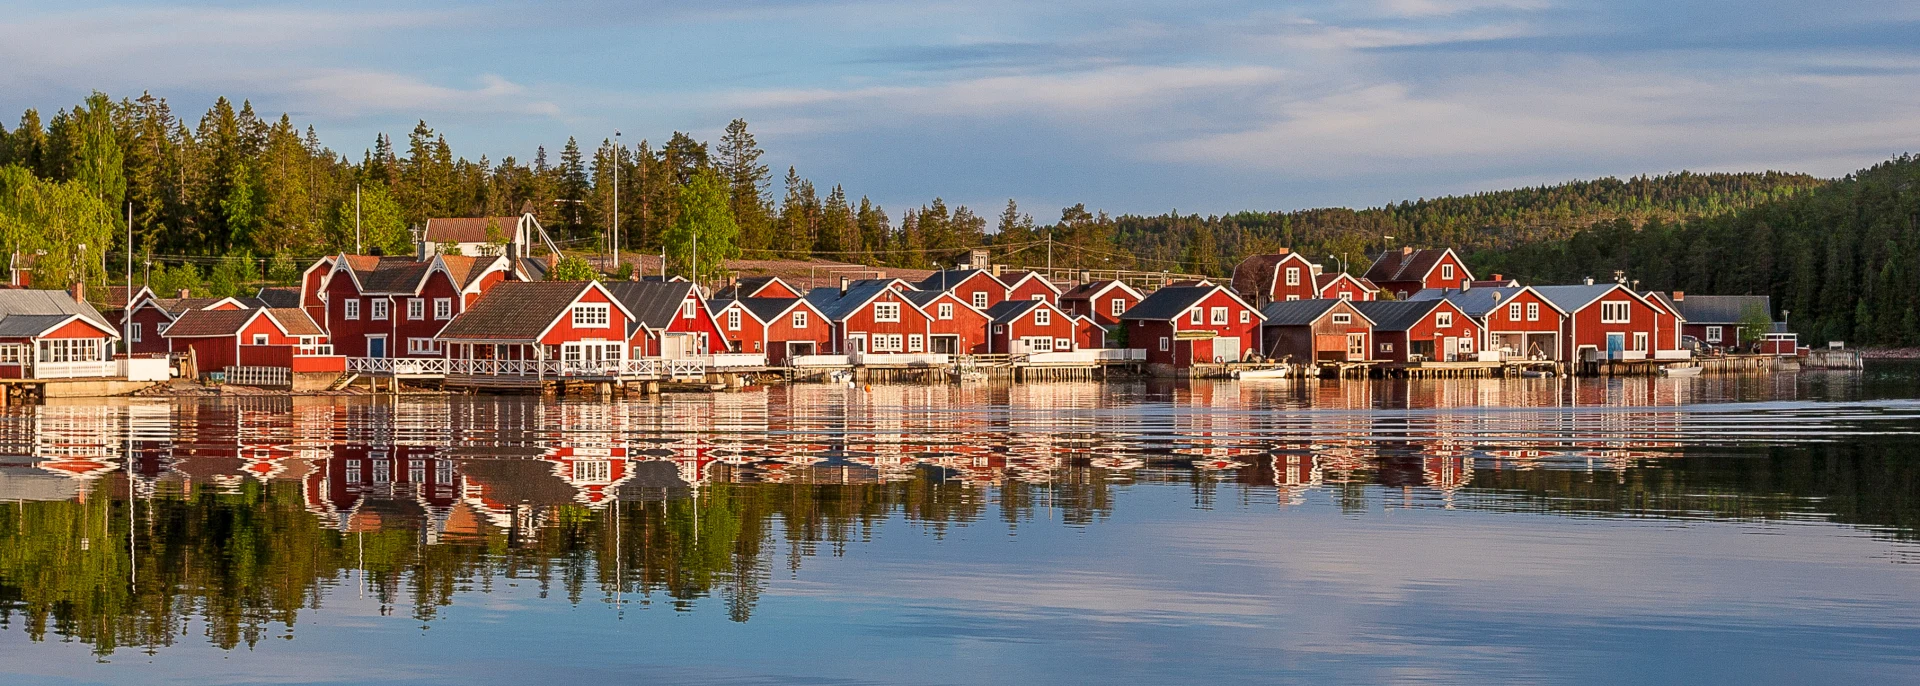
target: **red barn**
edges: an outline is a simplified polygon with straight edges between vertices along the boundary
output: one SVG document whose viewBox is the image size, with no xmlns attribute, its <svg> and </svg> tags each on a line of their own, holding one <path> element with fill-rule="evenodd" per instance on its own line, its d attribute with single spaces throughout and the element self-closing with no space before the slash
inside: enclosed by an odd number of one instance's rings
<svg viewBox="0 0 1920 686">
<path fill-rule="evenodd" d="M 1377 256 L 1363 277 L 1400 300 L 1405 298 L 1426 288 L 1458 288 L 1465 282 L 1475 281 L 1463 261 L 1451 248 L 1414 250 L 1408 246 L 1396 251 L 1386 251 Z"/>
<path fill-rule="evenodd" d="M 1041 300 L 1009 300 L 988 310 L 987 314 L 993 320 L 991 351 L 998 353 L 1023 354 L 1057 352 L 1067 352 L 1075 349 L 1077 334 L 1076 320 L 1071 314 L 1048 302 Z"/>
<path fill-rule="evenodd" d="M 637 328 L 630 339 L 634 357 L 659 357 L 673 359 L 706 356 L 716 352 L 727 338 L 721 325 L 694 284 L 683 281 L 634 281 L 609 283 L 605 286 L 631 313 Z"/>
<path fill-rule="evenodd" d="M 1037 272 L 1029 271 L 1010 271 L 1001 273 L 999 280 L 1007 285 L 1007 300 L 1042 300 L 1057 304 L 1061 290 L 1048 279 Z"/>
<path fill-rule="evenodd" d="M 1316 277 L 1317 294 L 1315 298 L 1326 299 L 1336 299 L 1356 301 L 1371 301 L 1377 299 L 1379 288 L 1369 281 L 1346 272 L 1330 274 L 1321 274 Z"/>
<path fill-rule="evenodd" d="M 628 333 L 638 326 L 633 314 L 606 287 L 597 282 L 508 282 L 495 286 L 442 329 L 439 340 L 453 359 L 534 360 L 560 360 L 567 363 L 569 372 L 590 371 L 616 365 L 627 359 Z"/>
<path fill-rule="evenodd" d="M 975 269 L 938 270 L 914 285 L 917 290 L 935 292 L 950 292 L 963 302 L 982 312 L 1008 298 L 1009 289 L 1005 283 L 986 271 Z"/>
<path fill-rule="evenodd" d="M 959 293 L 948 291 L 923 291 L 903 291 L 904 296 L 927 314 L 929 321 L 928 352 L 939 354 L 985 354 L 990 352 L 990 318 L 985 311 L 972 307 Z"/>
<path fill-rule="evenodd" d="M 1276 301 L 1307 300 L 1319 297 L 1317 278 L 1323 269 L 1298 253 L 1282 248 L 1277 253 L 1250 256 L 1235 267 L 1231 283 L 1238 294 L 1249 302 L 1258 305 Z"/>
<path fill-rule="evenodd" d="M 790 356 L 816 354 L 827 347 L 831 339 L 831 327 L 822 312 L 802 298 L 747 298 L 740 300 L 714 300 L 709 303 L 714 309 L 731 352 L 765 354 L 769 365 L 782 366 Z"/>
<path fill-rule="evenodd" d="M 1687 356 L 1679 350 L 1679 322 L 1670 311 L 1621 284 L 1588 284 L 1581 285 L 1533 287 L 1535 291 L 1566 314 L 1561 337 L 1561 359 L 1580 361 L 1589 351 L 1601 359 L 1632 360 L 1655 358 L 1683 359 Z"/>
<path fill-rule="evenodd" d="M 835 353 L 918 353 L 926 351 L 930 321 L 928 316 L 903 294 L 913 290 L 906 282 L 896 279 L 873 279 L 853 282 L 844 289 L 814 289 L 807 297 L 833 324 Z"/>
<path fill-rule="evenodd" d="M 221 370 L 233 366 L 283 366 L 294 368 L 293 357 L 302 353 L 318 353 L 326 343 L 326 334 L 299 308 L 276 309 L 261 308 L 242 310 L 191 310 L 184 313 L 167 327 L 163 334 L 173 353 L 192 353 L 198 369 L 204 373 Z"/>
<path fill-rule="evenodd" d="M 1122 316 L 1129 343 L 1133 348 L 1144 348 L 1147 363 L 1174 369 L 1185 369 L 1197 364 L 1238 360 L 1260 349 L 1260 326 L 1264 316 L 1224 287 L 1208 284 L 1191 286 L 1172 286 L 1156 290 Z"/>
<path fill-rule="evenodd" d="M 1468 361 L 1477 359 L 1478 342 L 1484 337 L 1480 325 L 1453 303 L 1440 299 L 1406 301 L 1378 301 L 1354 303 L 1355 307 L 1375 323 L 1373 331 L 1374 351 L 1371 358 L 1396 362 L 1447 361 Z"/>
<path fill-rule="evenodd" d="M 1369 359 L 1374 322 L 1359 310 L 1354 301 L 1335 299 L 1312 299 L 1296 301 L 1281 301 L 1269 303 L 1261 312 L 1266 317 L 1263 327 L 1264 355 L 1269 358 L 1303 362 L 1355 362 Z"/>
<path fill-rule="evenodd" d="M 1560 339 L 1566 313 L 1530 287 L 1475 287 L 1465 290 L 1453 289 L 1437 293 L 1438 297 L 1453 303 L 1482 325 L 1484 336 L 1480 343 L 1482 350 L 1497 351 L 1506 359 L 1563 360 Z"/>
</svg>

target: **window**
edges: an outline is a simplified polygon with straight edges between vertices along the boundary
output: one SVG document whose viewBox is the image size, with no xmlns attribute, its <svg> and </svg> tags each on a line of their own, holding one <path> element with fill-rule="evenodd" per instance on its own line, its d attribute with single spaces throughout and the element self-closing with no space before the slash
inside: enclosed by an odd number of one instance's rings
<svg viewBox="0 0 1920 686">
<path fill-rule="evenodd" d="M 1170 339 L 1167 337 L 1159 337 L 1159 350 L 1166 353 L 1170 348 Z"/>
<path fill-rule="evenodd" d="M 1212 325 L 1224 325 L 1229 323 L 1228 308 L 1224 307 L 1212 307 L 1210 320 Z"/>
<path fill-rule="evenodd" d="M 359 299 L 351 299 L 344 301 L 344 318 L 347 320 L 358 320 L 360 317 L 360 303 Z"/>
<path fill-rule="evenodd" d="M 1020 340 L 1022 344 L 1028 352 L 1037 352 L 1041 353 L 1052 352 L 1054 348 L 1054 340 L 1050 337 L 1024 337 Z"/>
<path fill-rule="evenodd" d="M 1644 332 L 1636 332 L 1633 336 L 1633 345 L 1632 349 L 1638 351 L 1645 351 L 1648 349 L 1649 335 Z"/>
<path fill-rule="evenodd" d="M 1719 343 L 1723 341 L 1724 332 L 1722 326 L 1708 326 L 1706 329 L 1706 342 L 1711 343 Z"/>
<path fill-rule="evenodd" d="M 605 328 L 609 326 L 610 312 L 610 305 L 602 303 L 583 303 L 574 306 L 572 313 L 572 326 L 576 328 Z"/>
<path fill-rule="evenodd" d="M 899 352 L 903 350 L 904 337 L 900 334 L 873 334 L 872 339 L 872 350 L 876 352 Z"/>
<path fill-rule="evenodd" d="M 1450 281 L 1455 278 L 1455 272 L 1453 264 L 1443 264 L 1441 267 L 1441 275 L 1443 280 Z"/>
<path fill-rule="evenodd" d="M 1300 296 L 1296 294 L 1290 294 L 1285 297 L 1285 301 L 1296 301 L 1300 299 Z"/>
<path fill-rule="evenodd" d="M 1468 337 L 1469 338 L 1460 338 L 1458 341 L 1458 352 L 1465 354 L 1471 354 L 1474 349 L 1474 342 L 1472 338 Z"/>
<path fill-rule="evenodd" d="M 451 298 L 436 298 L 434 301 L 434 319 L 439 320 L 446 320 L 452 318 L 453 302 Z"/>
<path fill-rule="evenodd" d="M 1435 323 L 1437 328 L 1450 328 L 1453 324 L 1451 312 L 1440 312 L 1436 314 Z"/>
<path fill-rule="evenodd" d="M 1520 321 L 1522 316 L 1522 303 L 1514 302 L 1509 304 L 1508 309 L 1508 319 L 1515 322 Z"/>
<path fill-rule="evenodd" d="M 388 299 L 375 299 L 370 301 L 370 319 L 378 321 L 389 319 L 389 310 L 391 303 Z"/>
<path fill-rule="evenodd" d="M 142 323 L 131 323 L 131 340 L 134 342 L 141 342 L 142 340 L 143 327 Z"/>
<path fill-rule="evenodd" d="M 1072 342 L 1070 339 L 1062 338 L 1056 338 L 1054 341 L 1054 346 L 1056 350 L 1065 351 L 1070 351 L 1072 348 Z"/>
<path fill-rule="evenodd" d="M 924 349 L 924 339 L 922 335 L 918 334 L 913 334 L 908 336 L 907 345 L 908 352 L 922 352 Z"/>
<path fill-rule="evenodd" d="M 807 328 L 809 324 L 808 312 L 804 311 L 797 311 L 792 314 L 792 328 Z"/>
<path fill-rule="evenodd" d="M 1044 301 L 1047 299 L 1045 294 L 1035 294 L 1031 296 L 1030 300 L 1037 301 Z"/>
<path fill-rule="evenodd" d="M 1353 321 L 1350 313 L 1334 313 L 1331 318 L 1331 322 L 1334 324 L 1349 324 Z"/>
<path fill-rule="evenodd" d="M 1338 297 L 1340 300 L 1347 301 L 1352 301 L 1352 292 L 1342 290 L 1344 291 L 1339 292 Z"/>
<path fill-rule="evenodd" d="M 1526 317 L 1527 321 L 1539 321 L 1540 307 L 1539 303 L 1526 303 Z"/>
<path fill-rule="evenodd" d="M 977 309 L 983 309 L 988 307 L 988 294 L 983 291 L 977 291 L 971 294 L 972 305 Z"/>
<path fill-rule="evenodd" d="M 254 334 L 252 337 L 252 345 L 260 346 L 269 345 L 269 336 L 266 334 Z"/>
<path fill-rule="evenodd" d="M 681 317 L 684 319 L 694 319 L 696 316 L 697 308 L 696 303 L 690 299 L 683 302 L 681 309 Z"/>
<path fill-rule="evenodd" d="M 1044 308 L 1036 308 L 1034 315 L 1034 324 L 1041 326 L 1047 326 L 1051 324 L 1051 311 Z"/>
<path fill-rule="evenodd" d="M 1201 308 L 1197 307 L 1194 307 L 1189 310 L 1189 323 L 1192 325 L 1200 325 L 1203 321 L 1203 314 Z"/>
<path fill-rule="evenodd" d="M 434 354 L 440 352 L 440 346 L 437 340 L 430 338 L 413 338 L 411 337 L 407 339 L 407 350 L 408 354 Z"/>
<path fill-rule="evenodd" d="M 874 322 L 899 322 L 901 310 L 900 304 L 896 302 L 883 302 L 874 304 Z"/>
<path fill-rule="evenodd" d="M 728 330 L 733 331 L 738 331 L 741 327 L 741 312 L 737 309 L 729 309 L 726 314 L 726 319 Z"/>
<path fill-rule="evenodd" d="M 1601 302 L 1601 323 L 1628 323 L 1631 318 L 1630 303 L 1622 301 Z"/>
<path fill-rule="evenodd" d="M 953 319 L 954 313 L 954 307 L 952 303 L 940 303 L 938 306 L 938 318 L 942 320 L 949 320 Z"/>
<path fill-rule="evenodd" d="M 1393 343 L 1381 343 L 1379 347 L 1381 352 L 1386 353 L 1393 353 Z"/>
<path fill-rule="evenodd" d="M 1126 304 L 1124 299 L 1120 298 L 1115 298 L 1110 301 L 1110 314 L 1115 317 L 1123 315 L 1126 309 Z"/>
<path fill-rule="evenodd" d="M 420 298 L 408 298 L 406 302 L 407 308 L 407 319 L 411 321 L 423 320 L 425 317 L 425 300 Z"/>
<path fill-rule="evenodd" d="M 1251 319 L 1251 312 L 1247 310 L 1242 310 L 1239 314 L 1239 322 L 1243 324 L 1250 323 Z"/>
<path fill-rule="evenodd" d="M 1297 267 L 1288 267 L 1285 272 L 1285 284 L 1288 286 L 1297 286 L 1301 284 L 1300 277 L 1301 279 L 1300 269 Z"/>
<path fill-rule="evenodd" d="M 610 481 L 610 460 L 584 460 L 573 464 L 573 474 L 576 482 L 587 483 L 605 483 Z"/>
</svg>

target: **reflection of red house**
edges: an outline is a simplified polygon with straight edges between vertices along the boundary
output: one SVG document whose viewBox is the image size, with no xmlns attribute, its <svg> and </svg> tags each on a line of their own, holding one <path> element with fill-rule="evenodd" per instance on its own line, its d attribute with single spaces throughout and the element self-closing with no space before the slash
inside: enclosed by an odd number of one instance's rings
<svg viewBox="0 0 1920 686">
<path fill-rule="evenodd" d="M 626 447 L 602 447 L 569 445 L 552 448 L 541 458 L 553 464 L 554 474 L 576 490 L 575 500 L 590 507 L 609 505 L 617 496 L 617 487 L 633 477 Z"/>
</svg>

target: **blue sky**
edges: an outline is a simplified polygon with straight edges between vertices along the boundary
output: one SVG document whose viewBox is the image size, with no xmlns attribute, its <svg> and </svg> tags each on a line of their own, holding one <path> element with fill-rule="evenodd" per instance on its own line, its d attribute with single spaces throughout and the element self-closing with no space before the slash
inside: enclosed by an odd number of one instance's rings
<svg viewBox="0 0 1920 686">
<path fill-rule="evenodd" d="M 1836 176 L 1920 145 L 1920 4 L 1745 1 L 1384 0 L 1282 3 L 1223 0 L 1010 2 L 789 1 L 625 2 L 570 0 L 545 2 L 103 3 L 0 3 L 0 117 L 69 106 L 95 88 L 120 97 L 148 89 L 195 116 L 222 93 L 317 126 L 326 144 L 357 157 L 379 131 L 402 134 L 423 118 L 467 157 L 531 156 L 536 145 L 556 147 L 570 135 L 597 142 L 619 127 L 631 143 L 685 130 L 710 140 L 734 117 L 747 118 L 773 164 L 897 209 L 939 196 L 992 213 L 1010 197 L 1043 221 L 1075 201 L 1116 212 L 1223 212 L 1385 202 L 1606 175 L 1775 168 Z"/>
</svg>

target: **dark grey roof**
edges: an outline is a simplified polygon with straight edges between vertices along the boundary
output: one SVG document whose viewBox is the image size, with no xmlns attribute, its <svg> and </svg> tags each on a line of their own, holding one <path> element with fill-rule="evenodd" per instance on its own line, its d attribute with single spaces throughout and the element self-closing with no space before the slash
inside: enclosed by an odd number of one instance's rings
<svg viewBox="0 0 1920 686">
<path fill-rule="evenodd" d="M 831 320 L 840 321 L 856 312 L 868 302 L 882 294 L 896 281 L 892 279 L 865 279 L 850 283 L 847 291 L 843 294 L 836 288 L 817 288 L 808 292 L 806 299 Z"/>
<path fill-rule="evenodd" d="M 694 284 L 684 281 L 625 281 L 606 284 L 608 289 L 633 315 L 640 324 L 653 329 L 666 329 L 671 325 L 685 299 L 693 292 Z"/>
<path fill-rule="evenodd" d="M 471 306 L 448 323 L 438 336 L 445 339 L 523 341 L 535 339 L 563 314 L 571 304 L 592 283 L 586 282 L 522 282 L 508 281 L 496 285 Z"/>
<path fill-rule="evenodd" d="M 1569 313 L 1576 312 L 1619 286 L 1614 283 L 1598 283 L 1591 285 L 1571 285 L 1537 286 L 1533 287 L 1534 291 L 1563 311 Z"/>
<path fill-rule="evenodd" d="M 10 318 L 25 315 L 59 315 L 63 317 L 77 315 L 97 324 L 108 331 L 118 331 L 117 327 L 87 302 L 77 301 L 66 291 L 52 290 L 9 289 L 0 291 L 0 324 Z M 22 326 L 27 325 L 23 319 Z"/>
<path fill-rule="evenodd" d="M 1307 300 L 1281 301 L 1272 302 L 1262 309 L 1262 314 L 1267 317 L 1266 326 L 1309 326 L 1343 301 L 1335 299 L 1309 299 Z"/>
<path fill-rule="evenodd" d="M 1422 300 L 1441 299 L 1452 303 L 1468 315 L 1477 318 L 1483 318 L 1490 312 L 1504 305 L 1523 291 L 1525 287 L 1475 287 L 1464 291 L 1458 288 L 1442 289 L 1425 289 L 1409 297 L 1409 300 Z"/>
<path fill-rule="evenodd" d="M 1400 331 L 1408 330 L 1435 309 L 1441 306 L 1442 301 L 1438 299 L 1424 300 L 1386 301 L 1362 301 L 1353 303 L 1357 309 L 1375 323 L 1375 330 Z"/>
<path fill-rule="evenodd" d="M 1770 295 L 1685 295 L 1683 299 L 1672 302 L 1683 317 L 1690 324 L 1737 324 L 1742 322 L 1748 307 L 1760 307 L 1771 320 L 1772 314 Z"/>
<path fill-rule="evenodd" d="M 782 316 L 788 311 L 801 303 L 803 299 L 791 298 L 745 298 L 743 299 L 720 299 L 709 301 L 709 307 L 715 312 L 719 312 L 736 302 L 761 323 L 769 323 Z"/>
<path fill-rule="evenodd" d="M 717 290 L 714 295 L 714 299 L 736 300 L 745 297 L 752 297 L 760 290 L 777 281 L 784 282 L 776 276 L 763 276 L 742 278 Z M 716 312 L 719 307 L 715 307 Z"/>
<path fill-rule="evenodd" d="M 17 338 L 35 337 L 59 325 L 75 315 L 54 314 L 32 315 L 15 314 L 0 318 L 0 337 Z"/>
<path fill-rule="evenodd" d="M 1365 274 L 1365 278 L 1376 283 L 1385 282 L 1402 282 L 1423 280 L 1428 273 L 1445 257 L 1449 249 L 1445 248 L 1436 249 L 1404 250 L 1389 250 L 1378 255 Z M 1462 278 L 1471 278 L 1470 271 L 1465 269 L 1462 262 Z"/>
<path fill-rule="evenodd" d="M 960 284 L 976 275 L 986 275 L 989 279 L 999 283 L 989 272 L 975 269 L 954 269 L 937 271 L 913 285 L 917 288 L 923 290 L 944 290 L 949 289 Z M 1008 284 L 1000 283 L 1001 287 L 1005 288 Z"/>
<path fill-rule="evenodd" d="M 1180 316 L 1216 290 L 1216 286 L 1177 286 L 1158 289 L 1121 315 L 1121 320 L 1168 321 Z"/>
<path fill-rule="evenodd" d="M 301 294 L 299 287 L 263 287 L 257 292 L 255 299 L 267 307 L 276 308 L 292 308 L 300 306 Z"/>
<path fill-rule="evenodd" d="M 1013 321 L 1023 316 L 1028 312 L 1043 304 L 1045 301 L 1033 300 L 1007 300 L 994 305 L 986 310 L 987 317 L 997 322 Z"/>
</svg>

